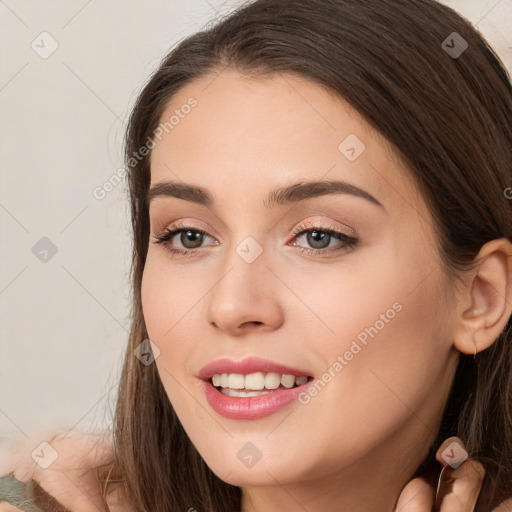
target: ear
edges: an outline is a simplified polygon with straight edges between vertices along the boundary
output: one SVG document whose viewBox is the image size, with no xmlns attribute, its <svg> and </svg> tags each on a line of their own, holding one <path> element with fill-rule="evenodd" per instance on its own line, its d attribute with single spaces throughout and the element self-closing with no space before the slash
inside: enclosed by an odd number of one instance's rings
<svg viewBox="0 0 512 512">
<path fill-rule="evenodd" d="M 475 259 L 476 267 L 470 274 L 464 291 L 457 294 L 459 307 L 457 312 L 456 327 L 453 340 L 454 346 L 461 352 L 467 354 L 475 354 L 475 348 L 479 352 L 491 346 L 505 328 L 512 313 L 512 243 L 506 238 L 499 238 L 484 244 Z"/>
</svg>

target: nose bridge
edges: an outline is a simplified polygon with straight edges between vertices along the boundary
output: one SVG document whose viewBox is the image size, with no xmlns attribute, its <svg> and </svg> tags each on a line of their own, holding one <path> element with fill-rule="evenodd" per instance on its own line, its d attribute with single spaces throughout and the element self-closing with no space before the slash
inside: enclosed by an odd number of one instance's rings
<svg viewBox="0 0 512 512">
<path fill-rule="evenodd" d="M 240 207 L 231 212 L 224 212 L 232 218 L 231 226 L 227 225 L 228 233 L 227 247 L 224 264 L 226 271 L 233 266 L 237 268 L 244 269 L 249 272 L 248 279 L 255 272 L 263 272 L 266 264 L 269 264 L 266 248 L 268 248 L 269 230 L 266 219 L 262 218 L 266 212 L 260 209 L 255 205 L 245 201 L 245 205 L 240 204 Z"/>
<path fill-rule="evenodd" d="M 272 281 L 276 281 L 270 269 L 267 255 L 262 244 L 251 235 L 247 235 L 238 242 L 234 239 L 222 267 L 219 278 L 211 291 L 208 303 L 208 321 L 221 329 L 236 330 L 243 324 L 249 322 L 270 325 L 274 327 L 280 323 L 280 309 L 277 299 L 278 295 L 273 288 Z"/>
</svg>

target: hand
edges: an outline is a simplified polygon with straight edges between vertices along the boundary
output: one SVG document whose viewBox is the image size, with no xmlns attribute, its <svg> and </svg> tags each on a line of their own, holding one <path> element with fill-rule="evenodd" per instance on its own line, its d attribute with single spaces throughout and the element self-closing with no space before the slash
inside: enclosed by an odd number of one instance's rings
<svg viewBox="0 0 512 512">
<path fill-rule="evenodd" d="M 442 477 L 437 496 L 437 509 L 436 505 L 436 490 L 427 481 L 420 477 L 412 480 L 405 486 L 398 500 L 395 512 L 454 512 L 473 512 L 480 492 L 485 474 L 484 466 L 476 460 L 468 459 L 455 469 L 449 465 L 447 461 L 443 459 L 442 454 L 447 447 L 455 441 L 464 448 L 462 441 L 456 437 L 451 437 L 444 441 L 436 453 L 436 459 L 443 465 Z M 508 501 L 491 512 L 500 512 L 512 509 L 511 500 Z"/>
</svg>

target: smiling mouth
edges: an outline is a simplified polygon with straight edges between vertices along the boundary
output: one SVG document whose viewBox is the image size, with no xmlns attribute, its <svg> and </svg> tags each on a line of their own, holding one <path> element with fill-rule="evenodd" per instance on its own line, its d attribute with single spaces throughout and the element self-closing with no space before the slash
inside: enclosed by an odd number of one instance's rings
<svg viewBox="0 0 512 512">
<path fill-rule="evenodd" d="M 302 376 L 297 376 L 289 374 L 281 374 L 273 372 L 257 372 L 248 374 L 214 374 L 210 380 L 211 384 L 220 392 L 225 395 L 232 397 L 253 397 L 274 392 L 276 391 L 289 389 L 301 386 L 311 381 L 313 377 L 304 375 Z"/>
</svg>

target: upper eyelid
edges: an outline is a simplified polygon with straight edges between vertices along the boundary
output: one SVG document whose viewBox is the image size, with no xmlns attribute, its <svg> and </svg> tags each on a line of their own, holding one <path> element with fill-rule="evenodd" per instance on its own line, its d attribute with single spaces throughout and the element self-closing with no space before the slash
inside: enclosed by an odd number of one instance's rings
<svg viewBox="0 0 512 512">
<path fill-rule="evenodd" d="M 156 205 L 153 209 L 150 204 L 148 211 L 148 215 L 150 222 L 150 226 L 152 227 L 154 222 L 159 224 L 158 219 L 163 216 L 165 218 L 166 214 L 160 212 Z M 208 213 L 213 215 L 216 222 L 218 222 L 230 233 L 232 232 L 231 228 L 219 217 L 210 209 L 206 207 L 200 207 L 203 208 L 207 208 Z M 161 225 L 160 231 L 170 224 L 173 224 L 177 222 L 182 223 L 182 219 L 177 221 L 172 221 Z M 189 218 L 185 216 L 181 218 L 184 218 L 187 222 Z M 195 220 L 190 222 L 196 222 Z"/>
<path fill-rule="evenodd" d="M 310 229 L 321 228 L 321 229 L 338 231 L 350 237 L 354 237 L 358 236 L 356 230 L 345 224 L 339 222 L 335 222 L 331 220 L 326 221 L 312 220 L 314 221 L 308 220 L 309 221 L 299 222 L 296 228 L 292 229 L 292 232 L 295 232 L 301 225 L 303 230 Z M 334 224 L 340 225 L 344 227 L 339 227 Z"/>
</svg>

